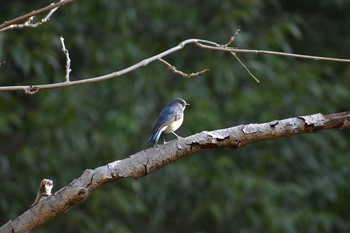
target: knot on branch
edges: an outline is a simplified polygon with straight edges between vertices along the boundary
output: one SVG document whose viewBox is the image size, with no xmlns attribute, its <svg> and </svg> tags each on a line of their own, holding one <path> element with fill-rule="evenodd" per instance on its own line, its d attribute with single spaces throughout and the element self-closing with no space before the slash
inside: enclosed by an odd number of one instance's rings
<svg viewBox="0 0 350 233">
<path fill-rule="evenodd" d="M 37 93 L 40 89 L 39 87 L 33 86 L 29 86 L 29 87 L 24 89 L 25 94 L 27 94 L 32 95 Z"/>
<path fill-rule="evenodd" d="M 44 197 L 50 196 L 52 195 L 51 190 L 52 192 L 53 185 L 53 181 L 49 179 L 43 179 L 40 184 L 39 187 L 37 194 L 37 195 L 34 202 L 31 207 L 32 207 L 38 203 L 41 197 L 46 196 Z"/>
</svg>

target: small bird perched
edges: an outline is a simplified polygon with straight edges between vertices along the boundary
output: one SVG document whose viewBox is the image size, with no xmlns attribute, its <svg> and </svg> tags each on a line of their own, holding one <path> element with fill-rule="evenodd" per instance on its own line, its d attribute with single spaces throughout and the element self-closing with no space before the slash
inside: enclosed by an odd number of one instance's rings
<svg viewBox="0 0 350 233">
<path fill-rule="evenodd" d="M 152 128 L 152 133 L 150 137 L 147 142 L 149 144 L 157 144 L 158 141 L 162 132 L 167 133 L 173 133 L 179 140 L 179 136 L 173 131 L 175 131 L 180 127 L 183 122 L 184 116 L 184 111 L 187 105 L 189 105 L 186 101 L 180 98 L 176 98 L 169 102 L 168 104 L 160 113 L 154 124 Z"/>
</svg>

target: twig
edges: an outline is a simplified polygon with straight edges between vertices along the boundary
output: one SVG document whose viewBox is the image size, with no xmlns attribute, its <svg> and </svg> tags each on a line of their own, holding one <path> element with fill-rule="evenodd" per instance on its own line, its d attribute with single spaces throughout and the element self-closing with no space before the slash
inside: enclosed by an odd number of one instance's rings
<svg viewBox="0 0 350 233">
<path fill-rule="evenodd" d="M 69 52 L 66 48 L 64 42 L 64 38 L 61 36 L 60 38 L 62 46 L 62 50 L 65 54 L 66 58 L 66 74 L 65 78 L 66 82 L 70 82 L 70 80 L 69 75 L 71 71 L 70 66 L 71 61 L 70 59 Z"/>
<path fill-rule="evenodd" d="M 174 73 L 186 78 L 192 78 L 203 74 L 210 71 L 208 70 L 210 69 L 205 69 L 201 71 L 189 74 L 183 72 L 176 69 L 176 67 L 172 65 L 163 59 L 161 58 L 158 60 L 165 64 L 168 68 L 170 70 L 174 72 Z"/>
<path fill-rule="evenodd" d="M 71 2 L 75 0 L 61 0 L 61 1 L 42 8 L 38 10 L 35 10 L 29 13 L 16 18 L 9 21 L 5 21 L 4 23 L 0 25 L 0 31 L 4 31 L 10 29 L 28 27 L 36 27 L 48 21 L 50 17 L 57 9 L 58 8 Z M 35 24 L 31 23 L 34 17 L 35 16 L 48 11 L 51 11 L 42 20 Z M 28 20 L 23 24 L 16 24 L 23 21 L 25 21 L 24 20 Z"/>
<path fill-rule="evenodd" d="M 258 83 L 260 83 L 260 82 L 253 74 L 249 69 L 240 59 L 234 52 L 231 52 L 231 53 L 243 67 L 254 80 Z M 238 28 L 234 34 L 235 35 L 231 36 L 230 40 L 224 45 L 221 47 L 226 47 L 226 48 L 234 42 L 236 38 L 239 34 L 240 32 L 240 28 Z"/>
<path fill-rule="evenodd" d="M 230 40 L 224 45 L 223 46 L 223 47 L 227 47 L 233 43 L 235 39 L 239 34 L 240 32 L 240 28 L 238 28 L 234 34 L 235 35 L 231 36 Z"/>
</svg>

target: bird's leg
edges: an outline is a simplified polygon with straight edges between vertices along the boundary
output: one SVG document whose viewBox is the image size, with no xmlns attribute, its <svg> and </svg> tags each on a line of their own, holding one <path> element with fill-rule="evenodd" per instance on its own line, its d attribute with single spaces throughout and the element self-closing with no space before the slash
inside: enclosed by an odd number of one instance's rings
<svg viewBox="0 0 350 233">
<path fill-rule="evenodd" d="M 183 137 L 178 136 L 175 132 L 171 132 L 178 138 L 176 139 L 181 139 Z"/>
</svg>

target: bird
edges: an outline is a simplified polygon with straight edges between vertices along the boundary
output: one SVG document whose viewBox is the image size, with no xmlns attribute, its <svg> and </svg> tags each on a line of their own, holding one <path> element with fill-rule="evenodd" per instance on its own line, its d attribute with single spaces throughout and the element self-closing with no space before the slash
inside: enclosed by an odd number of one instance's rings
<svg viewBox="0 0 350 233">
<path fill-rule="evenodd" d="M 154 144 L 156 145 L 160 137 L 162 132 L 167 133 L 171 133 L 175 135 L 178 139 L 180 138 L 175 132 L 181 125 L 183 123 L 184 117 L 184 112 L 185 108 L 189 105 L 184 99 L 180 98 L 175 98 L 168 103 L 166 107 L 162 110 L 157 118 L 154 123 L 151 131 L 151 135 L 147 142 L 149 144 Z"/>
</svg>

